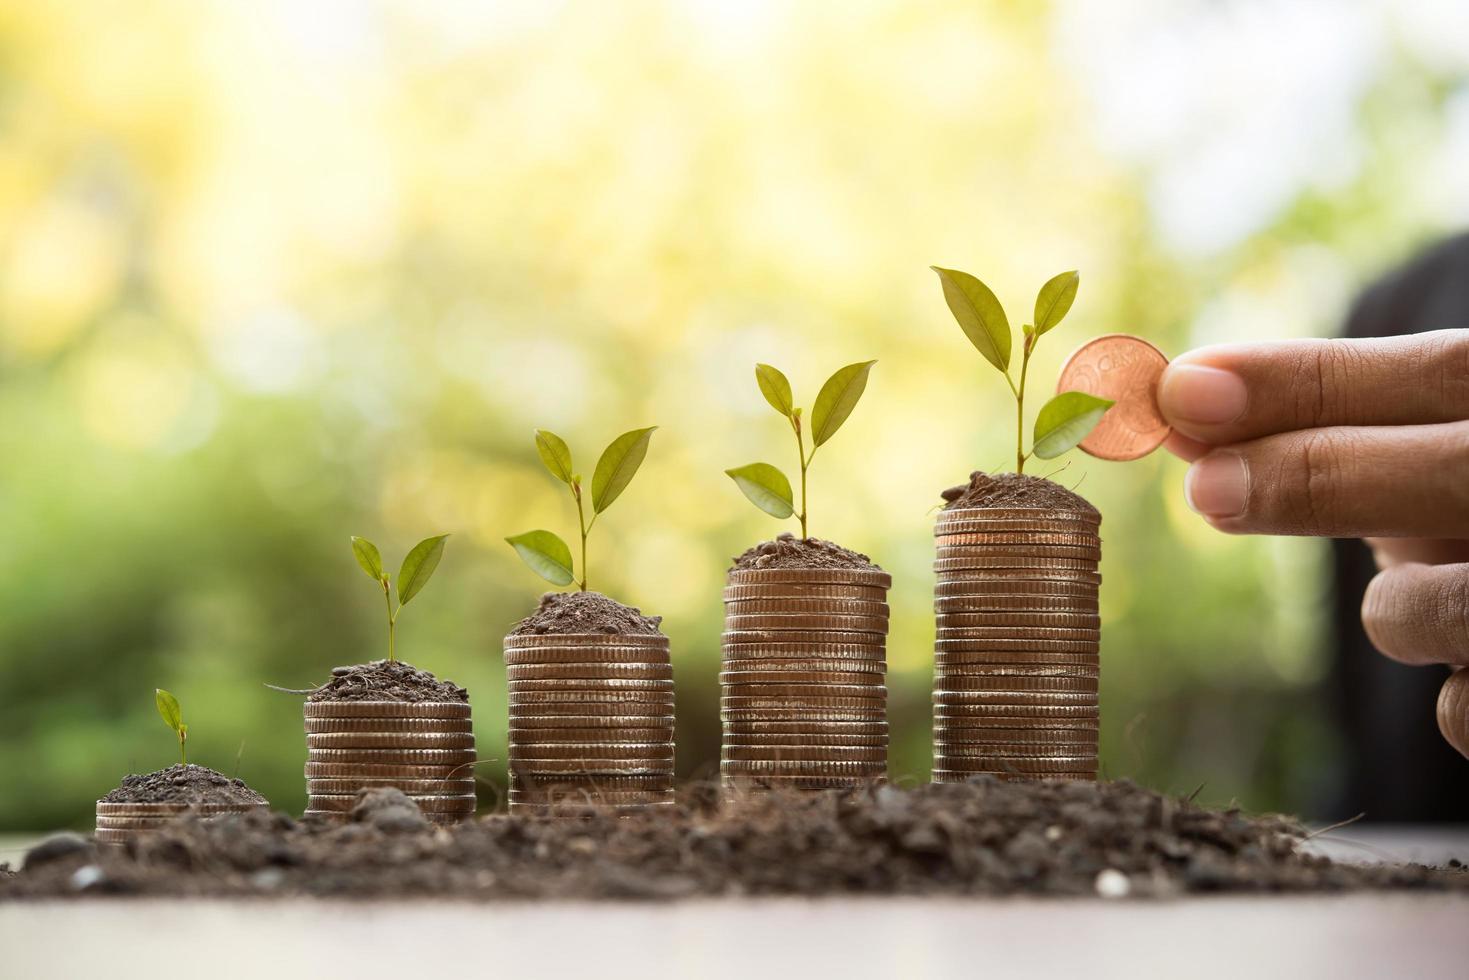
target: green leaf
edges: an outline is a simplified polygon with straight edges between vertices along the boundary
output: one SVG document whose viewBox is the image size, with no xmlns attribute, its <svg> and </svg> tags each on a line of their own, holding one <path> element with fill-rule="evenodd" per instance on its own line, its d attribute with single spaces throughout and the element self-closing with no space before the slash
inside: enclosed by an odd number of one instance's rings
<svg viewBox="0 0 1469 980">
<path fill-rule="evenodd" d="M 972 343 L 990 363 L 1003 372 L 1007 371 L 1011 352 L 1011 334 L 1007 318 L 1001 305 L 992 291 L 974 276 L 954 270 L 932 267 L 939 276 L 946 301 L 952 313 Z"/>
<path fill-rule="evenodd" d="M 794 515 L 794 505 L 792 487 L 786 476 L 777 468 L 769 464 L 757 462 L 726 471 L 748 499 L 763 511 L 780 520 Z"/>
<path fill-rule="evenodd" d="M 540 576 L 555 585 L 560 586 L 570 584 L 574 578 L 572 556 L 568 545 L 558 536 L 551 531 L 537 529 L 505 539 L 516 551 L 525 563 Z"/>
<path fill-rule="evenodd" d="M 186 730 L 182 720 L 181 707 L 176 697 L 166 690 L 160 689 L 155 689 L 155 702 L 160 715 L 168 726 L 174 731 L 181 734 Z"/>
<path fill-rule="evenodd" d="M 870 370 L 875 360 L 846 365 L 833 374 L 822 387 L 813 406 L 811 432 L 814 446 L 820 446 L 830 439 L 850 415 L 865 389 Z"/>
<path fill-rule="evenodd" d="M 415 545 L 405 558 L 398 575 L 398 600 L 400 605 L 405 605 L 420 592 L 434 572 L 442 557 L 448 534 L 427 538 Z"/>
<path fill-rule="evenodd" d="M 568 446 L 560 437 L 548 430 L 536 430 L 535 435 L 536 448 L 541 459 L 546 467 L 556 478 L 569 485 L 573 482 L 573 466 L 571 454 Z"/>
<path fill-rule="evenodd" d="M 1075 447 L 1090 433 L 1114 402 L 1079 391 L 1068 391 L 1055 396 L 1042 407 L 1036 418 L 1032 454 L 1039 459 L 1052 459 Z"/>
<path fill-rule="evenodd" d="M 795 411 L 791 386 L 785 375 L 773 366 L 762 364 L 756 364 L 755 375 L 761 392 L 769 404 L 787 418 L 793 418 Z"/>
<path fill-rule="evenodd" d="M 1079 272 L 1069 271 L 1057 275 L 1051 279 L 1042 287 L 1037 296 L 1034 313 L 1035 330 L 1037 337 L 1044 334 L 1059 324 L 1072 306 L 1076 296 L 1079 284 Z"/>
<path fill-rule="evenodd" d="M 378 549 L 373 543 L 362 537 L 351 536 L 351 544 L 354 555 L 358 563 L 367 574 L 376 581 L 381 583 L 384 576 L 381 557 Z"/>
<path fill-rule="evenodd" d="M 592 480 L 592 496 L 594 512 L 601 513 L 611 505 L 629 484 L 645 457 L 652 434 L 657 426 L 629 431 L 616 438 L 607 448 L 599 459 Z"/>
</svg>

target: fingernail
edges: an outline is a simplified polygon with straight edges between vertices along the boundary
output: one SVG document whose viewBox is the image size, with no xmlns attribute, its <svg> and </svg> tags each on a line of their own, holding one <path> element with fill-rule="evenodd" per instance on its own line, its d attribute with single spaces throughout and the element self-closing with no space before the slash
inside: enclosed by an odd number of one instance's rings
<svg viewBox="0 0 1469 980">
<path fill-rule="evenodd" d="M 1195 512 L 1210 518 L 1236 517 L 1244 513 L 1248 496 L 1248 471 L 1244 459 L 1237 454 L 1228 452 L 1215 452 L 1195 462 L 1190 468 L 1185 480 L 1185 495 L 1190 506 Z"/>
<path fill-rule="evenodd" d="M 1166 418 L 1206 424 L 1228 423 L 1239 419 L 1246 411 L 1248 394 L 1243 378 L 1229 371 L 1202 365 L 1179 363 L 1170 366 L 1165 373 L 1158 391 L 1159 406 Z"/>
</svg>

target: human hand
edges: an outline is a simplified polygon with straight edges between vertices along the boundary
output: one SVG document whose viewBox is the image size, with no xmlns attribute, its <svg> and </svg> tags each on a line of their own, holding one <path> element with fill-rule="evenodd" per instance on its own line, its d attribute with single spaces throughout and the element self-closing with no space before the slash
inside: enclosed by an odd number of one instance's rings
<svg viewBox="0 0 1469 980">
<path fill-rule="evenodd" d="M 1374 644 L 1385 654 L 1410 664 L 1440 663 L 1469 667 L 1469 375 L 1469 329 L 1381 339 L 1292 341 L 1210 347 L 1187 353 L 1170 364 L 1159 384 L 1159 407 L 1174 429 L 1168 448 L 1193 463 L 1184 484 L 1188 502 L 1214 526 L 1228 532 L 1368 538 L 1380 569 L 1363 598 L 1363 623 Z M 1439 699 L 1439 726 L 1452 745 L 1469 757 L 1469 671 L 1458 671 L 1445 684 Z"/>
</svg>

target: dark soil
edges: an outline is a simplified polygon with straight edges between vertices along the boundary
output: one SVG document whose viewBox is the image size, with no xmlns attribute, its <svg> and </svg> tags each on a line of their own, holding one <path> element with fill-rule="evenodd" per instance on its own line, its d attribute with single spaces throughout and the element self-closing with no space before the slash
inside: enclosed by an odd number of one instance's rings
<svg viewBox="0 0 1469 980">
<path fill-rule="evenodd" d="M 1439 870 L 1416 866 L 1351 866 L 1298 852 L 1303 829 L 1288 819 L 1213 810 L 1138 788 L 1130 783 L 1007 783 L 981 776 L 971 783 L 926 785 L 909 791 L 890 787 L 804 795 L 751 796 L 717 804 L 717 790 L 699 785 L 673 813 L 620 818 L 586 813 L 583 819 L 511 818 L 500 814 L 449 829 L 432 829 L 402 793 L 380 789 L 363 795 L 348 824 L 332 826 L 261 813 L 208 818 L 188 817 L 111 855 L 99 855 L 72 835 L 33 850 L 23 872 L 0 874 L 0 900 L 91 893 L 126 895 L 309 895 L 343 897 L 453 896 L 486 899 L 669 899 L 693 896 L 780 895 L 1037 895 L 1167 897 L 1190 893 L 1408 889 L 1469 891 L 1469 874 L 1460 866 Z"/>
<path fill-rule="evenodd" d="M 448 702 L 469 702 L 467 690 L 448 680 L 440 680 L 431 673 L 401 661 L 380 660 L 364 664 L 332 668 L 332 678 L 306 696 L 308 702 L 347 701 Z"/>
<path fill-rule="evenodd" d="M 101 798 L 101 802 L 118 803 L 244 804 L 262 804 L 268 801 L 241 780 L 228 777 L 212 769 L 192 764 L 178 764 L 165 769 L 145 774 L 127 775 L 120 785 Z"/>
<path fill-rule="evenodd" d="M 988 474 L 980 471 L 971 472 L 969 483 L 944 490 L 941 495 L 945 502 L 944 510 L 963 508 L 996 508 L 1039 509 L 1077 512 L 1092 515 L 1099 513 L 1088 501 L 1070 490 L 1046 479 L 1030 475 L 1011 473 Z"/>
<path fill-rule="evenodd" d="M 547 593 L 543 595 L 536 612 L 517 623 L 509 635 L 552 634 L 658 635 L 662 617 L 642 615 L 639 609 L 624 605 L 600 593 L 592 591 L 564 593 Z"/>
<path fill-rule="evenodd" d="M 867 555 L 855 552 L 829 541 L 816 538 L 799 539 L 788 533 L 783 533 L 774 540 L 761 543 L 732 559 L 734 570 L 773 568 L 842 568 L 880 570 L 880 566 L 872 562 Z"/>
</svg>

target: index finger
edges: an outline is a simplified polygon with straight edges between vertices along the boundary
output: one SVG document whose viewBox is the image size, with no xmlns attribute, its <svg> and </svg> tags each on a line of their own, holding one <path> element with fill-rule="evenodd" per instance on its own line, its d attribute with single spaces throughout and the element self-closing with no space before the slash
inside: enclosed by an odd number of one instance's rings
<svg viewBox="0 0 1469 980">
<path fill-rule="evenodd" d="M 1441 423 L 1469 418 L 1469 330 L 1445 330 L 1397 338 L 1299 340 L 1204 347 L 1177 357 L 1165 370 L 1158 389 L 1159 408 L 1177 432 L 1208 445 L 1225 445 L 1283 432 L 1334 426 L 1378 426 Z"/>
</svg>

